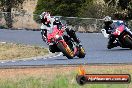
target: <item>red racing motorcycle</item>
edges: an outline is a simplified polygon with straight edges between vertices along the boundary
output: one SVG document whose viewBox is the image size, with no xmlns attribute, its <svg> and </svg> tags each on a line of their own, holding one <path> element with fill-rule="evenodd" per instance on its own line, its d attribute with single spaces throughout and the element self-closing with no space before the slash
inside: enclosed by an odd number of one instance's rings
<svg viewBox="0 0 132 88">
<path fill-rule="evenodd" d="M 116 37 L 116 40 L 120 47 L 124 48 L 128 48 L 132 49 L 132 35 L 130 30 L 128 30 L 128 29 L 125 25 L 122 25 L 118 26 L 112 34 Z"/>
<path fill-rule="evenodd" d="M 78 46 L 74 41 L 74 40 L 69 37 L 68 35 L 64 35 L 64 31 L 62 28 L 61 30 L 56 27 L 58 26 L 54 26 L 53 29 L 54 30 L 52 30 L 48 33 L 47 38 L 49 44 L 49 48 L 50 52 L 54 53 L 57 52 L 62 52 L 64 56 L 65 56 L 69 59 L 71 59 L 75 57 L 76 56 L 80 58 L 84 58 L 85 56 L 85 51 L 83 47 L 82 46 Z"/>
<path fill-rule="evenodd" d="M 115 25 L 115 30 L 111 33 L 115 36 L 116 40 L 115 39 L 114 43 L 117 43 L 117 45 L 123 48 L 128 48 L 132 49 L 132 31 L 131 33 L 130 29 L 128 29 L 125 25 L 121 24 L 123 25 Z M 101 30 L 104 36 L 104 37 L 108 38 L 109 34 L 106 33 L 105 29 L 103 29 Z M 110 47 L 109 49 L 111 49 Z"/>
</svg>

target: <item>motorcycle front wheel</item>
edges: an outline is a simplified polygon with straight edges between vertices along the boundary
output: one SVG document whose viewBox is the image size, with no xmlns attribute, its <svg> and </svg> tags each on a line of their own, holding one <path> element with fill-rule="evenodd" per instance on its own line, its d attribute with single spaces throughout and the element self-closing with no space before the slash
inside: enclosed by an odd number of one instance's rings
<svg viewBox="0 0 132 88">
<path fill-rule="evenodd" d="M 72 59 L 74 56 L 74 52 L 70 49 L 68 45 L 64 45 L 63 42 L 59 42 L 57 45 L 57 46 L 61 51 L 68 59 Z M 67 47 L 64 47 L 65 46 Z"/>
</svg>

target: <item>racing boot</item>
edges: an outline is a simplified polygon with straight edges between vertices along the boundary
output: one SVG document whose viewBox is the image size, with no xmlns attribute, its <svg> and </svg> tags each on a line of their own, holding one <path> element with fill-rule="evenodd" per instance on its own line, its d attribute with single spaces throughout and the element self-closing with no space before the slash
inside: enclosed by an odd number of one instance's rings
<svg viewBox="0 0 132 88">
<path fill-rule="evenodd" d="M 117 46 L 117 44 L 112 42 L 116 41 L 115 40 L 115 39 L 114 35 L 110 35 L 108 43 L 107 48 L 110 49 Z"/>
<path fill-rule="evenodd" d="M 117 43 L 111 43 L 113 44 L 108 44 L 107 47 L 109 49 L 119 46 L 118 45 Z"/>
</svg>

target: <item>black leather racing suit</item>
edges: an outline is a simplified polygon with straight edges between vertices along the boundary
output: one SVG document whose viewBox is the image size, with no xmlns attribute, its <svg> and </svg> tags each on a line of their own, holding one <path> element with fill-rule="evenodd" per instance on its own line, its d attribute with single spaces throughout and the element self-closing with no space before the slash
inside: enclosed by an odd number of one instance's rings
<svg viewBox="0 0 132 88">
<path fill-rule="evenodd" d="M 118 44 L 113 43 L 115 40 L 116 39 L 114 35 L 112 33 L 111 35 L 112 31 L 114 30 L 114 25 L 113 21 L 108 21 L 110 22 L 104 22 L 104 29 L 105 29 L 107 34 L 110 34 L 109 36 L 109 40 L 108 43 L 107 48 L 111 48 L 117 45 Z"/>
<path fill-rule="evenodd" d="M 70 37 L 74 39 L 73 40 L 78 44 L 80 43 L 79 37 L 78 39 L 77 37 L 74 30 L 71 28 L 66 28 L 65 30 Z M 62 26 L 62 23 L 60 22 L 53 22 L 53 25 L 57 25 L 57 26 L 60 30 Z"/>
</svg>

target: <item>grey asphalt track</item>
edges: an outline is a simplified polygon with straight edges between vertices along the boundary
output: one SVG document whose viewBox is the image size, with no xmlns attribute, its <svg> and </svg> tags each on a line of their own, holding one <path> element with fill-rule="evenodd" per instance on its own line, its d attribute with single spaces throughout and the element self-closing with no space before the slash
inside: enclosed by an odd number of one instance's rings
<svg viewBox="0 0 132 88">
<path fill-rule="evenodd" d="M 26 66 L 45 65 L 63 65 L 80 64 L 115 64 L 121 64 L 119 63 L 126 64 L 131 64 L 132 62 L 132 50 L 118 47 L 114 48 L 110 50 L 109 51 L 106 47 L 108 39 L 107 41 L 106 37 L 105 39 L 101 33 L 77 33 L 78 36 L 81 40 L 86 52 L 86 57 L 81 59 L 80 59 L 76 57 L 73 59 L 68 59 L 65 57 L 61 55 L 61 56 L 50 58 L 37 58 L 37 60 L 30 60 L 8 61 L 0 61 L 0 67 L 5 66 Z M 9 42 L 20 43 L 24 44 L 37 45 L 41 46 L 48 47 L 42 40 L 41 38 L 40 31 L 35 31 L 17 30 L 6 30 L 0 29 L 0 42 Z"/>
</svg>

